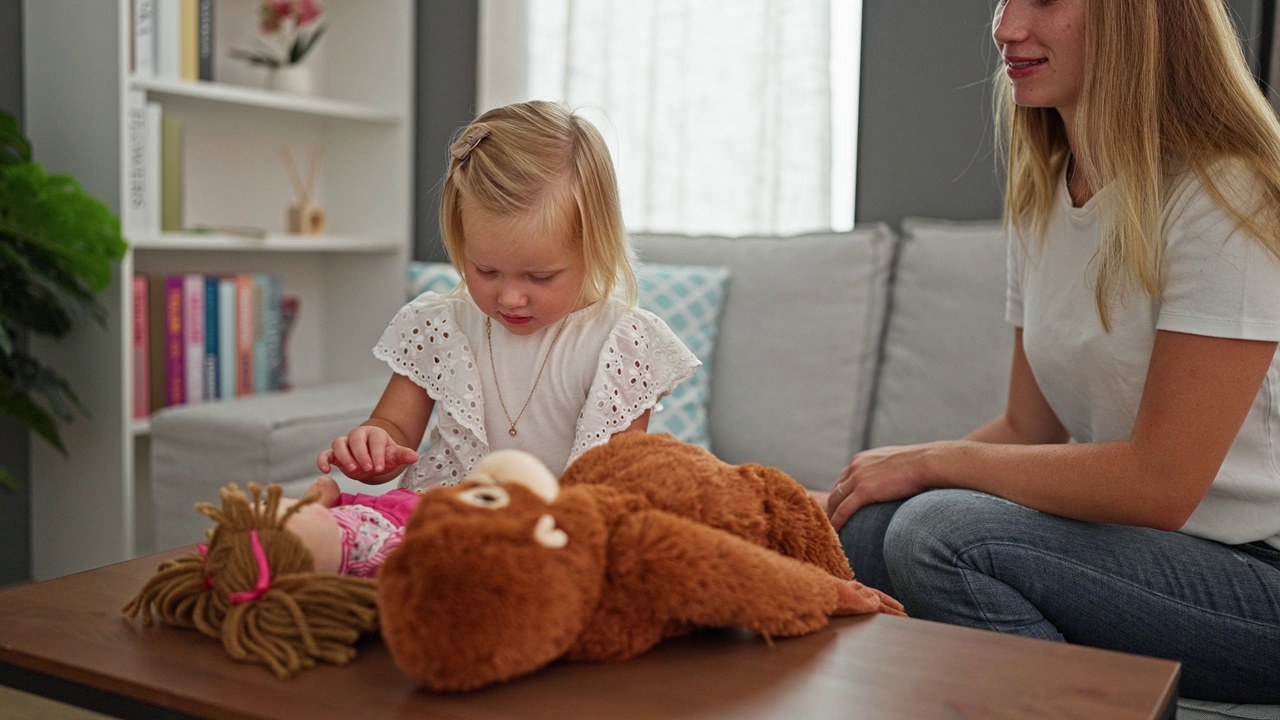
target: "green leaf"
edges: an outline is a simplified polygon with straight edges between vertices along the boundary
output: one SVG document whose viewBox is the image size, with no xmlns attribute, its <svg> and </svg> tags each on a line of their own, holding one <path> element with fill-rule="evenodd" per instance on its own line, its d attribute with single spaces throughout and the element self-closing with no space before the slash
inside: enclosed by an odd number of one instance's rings
<svg viewBox="0 0 1280 720">
<path fill-rule="evenodd" d="M 102 202 L 86 192 L 73 177 L 50 173 L 32 159 L 32 148 L 13 115 L 0 110 L 0 413 L 14 418 L 65 455 L 66 451 L 58 425 L 86 412 L 66 380 L 26 351 L 23 340 L 31 334 L 61 338 L 87 319 L 104 325 L 108 314 L 97 296 L 112 283 L 114 263 L 123 257 L 127 248 L 118 217 Z M 0 467 L 0 484 L 17 487 L 12 475 Z"/>
<path fill-rule="evenodd" d="M 299 37 L 293 44 L 291 48 L 289 62 L 292 64 L 300 62 L 307 54 L 324 33 L 326 26 L 322 24 L 317 26 L 311 34 L 305 38 Z"/>
<path fill-rule="evenodd" d="M 0 378 L 0 411 L 14 418 L 31 431 L 34 432 L 65 455 L 66 449 L 60 437 L 54 416 L 42 408 L 27 395 L 13 391 L 13 387 L 5 387 L 6 383 Z"/>
<path fill-rule="evenodd" d="M 0 484 L 12 491 L 16 491 L 20 488 L 15 477 L 7 471 L 4 467 L 0 466 Z"/>
<path fill-rule="evenodd" d="M 14 115 L 4 112 L 0 112 L 0 165 L 24 164 L 31 161 L 31 148 L 29 142 L 22 133 L 18 120 Z"/>
</svg>

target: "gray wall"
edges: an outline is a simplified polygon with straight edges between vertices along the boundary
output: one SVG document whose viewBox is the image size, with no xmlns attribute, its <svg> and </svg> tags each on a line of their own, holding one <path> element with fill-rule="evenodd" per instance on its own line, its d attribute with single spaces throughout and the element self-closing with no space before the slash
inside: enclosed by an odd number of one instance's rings
<svg viewBox="0 0 1280 720">
<path fill-rule="evenodd" d="M 0 586 L 28 580 L 30 576 L 30 529 L 28 461 L 28 436 L 24 427 L 7 416 L 0 416 L 0 464 L 16 476 L 22 487 L 16 492 L 0 486 Z M 21 0 L 0 0 L 0 108 L 17 116 L 21 122 L 23 114 L 21 11 Z"/>
<path fill-rule="evenodd" d="M 415 142 L 415 258 L 423 260 L 447 261 L 438 230 L 439 183 L 446 165 L 448 143 L 454 131 L 471 120 L 475 112 L 478 0 L 419 0 L 418 11 L 417 111 Z"/>
<path fill-rule="evenodd" d="M 1002 191 L 993 153 L 989 78 L 997 54 L 990 36 L 991 3 L 987 0 L 864 0 L 856 212 L 857 222 L 884 221 L 896 226 L 904 215 L 956 219 L 996 218 L 1000 216 Z"/>
</svg>

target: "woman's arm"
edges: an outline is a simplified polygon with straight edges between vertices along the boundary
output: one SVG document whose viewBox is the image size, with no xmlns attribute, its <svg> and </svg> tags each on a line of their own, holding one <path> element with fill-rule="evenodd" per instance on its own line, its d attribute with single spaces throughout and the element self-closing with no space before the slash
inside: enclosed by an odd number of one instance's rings
<svg viewBox="0 0 1280 720">
<path fill-rule="evenodd" d="M 1212 483 L 1259 390 L 1276 351 L 1276 342 L 1236 340 L 1158 331 L 1144 390 L 1130 440 L 1120 442 L 1061 444 L 1063 435 L 1047 432 L 1053 426 L 1035 407 L 1044 401 L 1028 394 L 1034 383 L 1017 381 L 1021 335 L 1016 336 L 1015 369 L 1007 415 L 980 428 L 966 440 L 870 450 L 855 456 L 832 495 L 839 502 L 831 518 L 838 528 L 857 508 L 869 503 L 905 498 L 929 488 L 958 487 L 987 492 L 1042 511 L 1083 520 L 1138 525 L 1174 530 L 1183 526 Z M 1013 443 L 1031 438 L 1034 444 L 994 444 L 989 439 Z"/>
</svg>

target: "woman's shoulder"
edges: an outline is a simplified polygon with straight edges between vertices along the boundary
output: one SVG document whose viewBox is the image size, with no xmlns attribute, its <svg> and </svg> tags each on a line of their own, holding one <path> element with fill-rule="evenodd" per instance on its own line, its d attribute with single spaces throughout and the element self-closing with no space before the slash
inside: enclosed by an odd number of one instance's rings
<svg viewBox="0 0 1280 720">
<path fill-rule="evenodd" d="M 1172 161 L 1165 169 L 1165 193 L 1164 212 L 1166 222 L 1188 215 L 1195 217 L 1208 213 L 1229 212 L 1233 209 L 1241 215 L 1251 215 L 1261 209 L 1258 205 L 1263 199 L 1264 182 L 1258 170 L 1246 161 L 1234 158 L 1218 158 L 1195 165 L 1184 160 Z"/>
</svg>

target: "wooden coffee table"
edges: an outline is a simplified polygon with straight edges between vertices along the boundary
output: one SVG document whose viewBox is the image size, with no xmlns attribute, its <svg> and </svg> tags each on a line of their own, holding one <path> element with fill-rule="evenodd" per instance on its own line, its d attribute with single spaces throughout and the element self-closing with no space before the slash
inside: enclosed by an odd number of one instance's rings
<svg viewBox="0 0 1280 720">
<path fill-rule="evenodd" d="M 865 718 L 956 719 L 1071 718 L 1152 720 L 1172 717 L 1179 672 L 1178 663 L 881 615 L 834 620 L 827 629 L 807 636 L 765 643 L 759 636 L 736 630 L 714 630 L 667 642 L 635 660 L 612 664 L 558 663 L 517 681 L 468 694 L 443 695 L 421 690 L 397 671 L 384 645 L 375 639 L 361 645 L 358 660 L 345 667 L 322 666 L 283 683 L 262 667 L 231 662 L 218 643 L 194 632 L 130 622 L 118 612 L 163 560 L 186 550 L 164 553 L 0 592 L 0 683 L 122 717 L 299 718 L 310 720 L 390 717 L 509 718 Z"/>
</svg>

